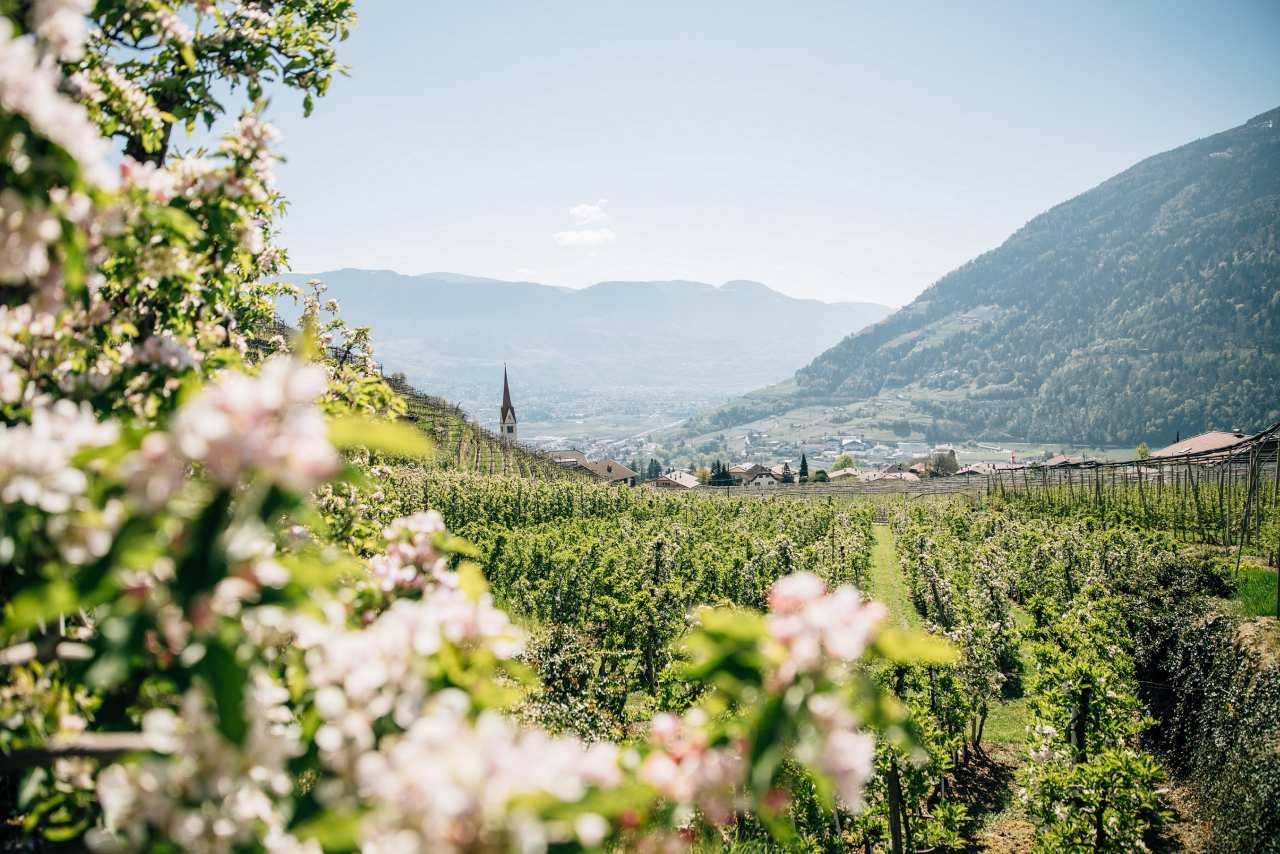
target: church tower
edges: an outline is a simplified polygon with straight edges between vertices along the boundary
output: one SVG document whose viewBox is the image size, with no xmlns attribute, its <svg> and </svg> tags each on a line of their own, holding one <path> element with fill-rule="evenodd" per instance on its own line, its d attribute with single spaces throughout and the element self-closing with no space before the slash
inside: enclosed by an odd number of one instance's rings
<svg viewBox="0 0 1280 854">
<path fill-rule="evenodd" d="M 500 423 L 499 432 L 503 441 L 510 444 L 517 444 L 517 420 L 515 411 L 511 398 L 506 369 L 504 364 L 503 391 L 503 397 L 500 412 Z"/>
</svg>

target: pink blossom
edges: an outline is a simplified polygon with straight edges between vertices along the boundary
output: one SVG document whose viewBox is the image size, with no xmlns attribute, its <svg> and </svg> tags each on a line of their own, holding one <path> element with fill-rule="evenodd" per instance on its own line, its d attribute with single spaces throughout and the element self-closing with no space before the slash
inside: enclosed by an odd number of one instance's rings
<svg viewBox="0 0 1280 854">
<path fill-rule="evenodd" d="M 327 436 L 327 426 L 314 401 L 327 388 L 324 370 L 277 355 L 264 364 L 258 378 L 229 371 L 178 412 L 171 432 L 180 450 L 189 460 L 202 462 L 215 479 L 231 487 L 253 472 L 288 489 L 308 492 L 337 472 L 339 459 Z"/>
<path fill-rule="evenodd" d="M 777 579 L 769 591 L 768 601 L 770 612 L 778 614 L 789 614 L 801 611 L 805 606 L 823 596 L 827 591 L 826 584 L 813 572 L 800 572 Z"/>
<path fill-rule="evenodd" d="M 72 462 L 74 455 L 83 448 L 109 444 L 117 439 L 118 429 L 114 424 L 97 422 L 87 404 L 79 406 L 64 398 L 48 406 L 42 405 L 34 408 L 30 425 L 0 425 L 0 502 L 28 504 L 50 513 L 66 513 L 87 488 L 87 475 Z"/>
<path fill-rule="evenodd" d="M 827 595 L 820 579 L 809 572 L 777 579 L 768 596 L 772 609 L 766 619 L 769 634 L 784 648 L 785 658 L 776 675 L 780 683 L 790 682 L 800 674 L 819 670 L 828 663 L 849 663 L 860 657 L 888 614 L 881 603 L 866 601 L 855 588 L 846 584 Z"/>
<path fill-rule="evenodd" d="M 724 824 L 731 820 L 740 803 L 735 789 L 741 784 L 745 769 L 741 752 L 727 747 L 709 747 L 703 729 L 706 717 L 698 710 L 693 710 L 682 719 L 667 713 L 656 715 L 651 725 L 651 741 L 655 749 L 647 755 L 640 769 L 640 777 L 665 798 L 676 803 L 697 806 L 713 823 Z"/>
<path fill-rule="evenodd" d="M 69 99 L 60 92 L 61 76 L 54 64 L 42 60 L 31 36 L 15 36 L 9 20 L 0 20 L 0 108 L 24 116 L 36 132 L 64 150 L 79 163 L 89 181 L 106 186 L 110 184 L 111 174 L 107 166 L 107 144 L 90 120 L 83 106 Z"/>
<path fill-rule="evenodd" d="M 864 785 L 874 771 L 875 741 L 869 734 L 849 729 L 839 728 L 831 732 L 826 736 L 820 760 L 821 767 L 830 777 L 843 803 L 849 808 L 856 809 L 861 807 Z"/>
</svg>

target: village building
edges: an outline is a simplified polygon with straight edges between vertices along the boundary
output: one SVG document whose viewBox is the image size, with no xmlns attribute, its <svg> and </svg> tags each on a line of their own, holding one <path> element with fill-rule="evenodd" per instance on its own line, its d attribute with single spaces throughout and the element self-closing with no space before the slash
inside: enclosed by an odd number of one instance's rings
<svg viewBox="0 0 1280 854">
<path fill-rule="evenodd" d="M 736 485 L 744 485 L 754 478 L 758 475 L 767 471 L 764 466 L 757 464 L 748 464 L 740 463 L 729 466 L 729 473 Z"/>
<path fill-rule="evenodd" d="M 1226 448 L 1236 444 L 1248 438 L 1246 434 L 1239 432 L 1209 431 L 1176 442 L 1163 448 L 1151 452 L 1150 458 L 1170 458 L 1206 452 L 1210 452 Z"/>
<path fill-rule="evenodd" d="M 630 486 L 635 486 L 638 473 L 618 461 L 608 458 L 598 460 L 588 461 L 584 466 L 599 479 L 611 484 L 617 484 L 624 483 Z"/>
<path fill-rule="evenodd" d="M 696 477 L 689 473 L 677 470 L 660 475 L 653 483 L 656 488 L 665 489 L 696 489 L 700 484 Z"/>
<path fill-rule="evenodd" d="M 766 470 L 762 470 L 753 475 L 750 480 L 744 481 L 743 486 L 747 487 L 766 488 L 771 488 L 779 486 L 781 481 L 780 477 L 774 475 L 772 471 Z"/>
<path fill-rule="evenodd" d="M 1082 457 L 1076 457 L 1060 454 L 1049 458 L 1041 464 L 1045 467 L 1055 467 L 1079 464 L 1084 461 Z"/>
<path fill-rule="evenodd" d="M 585 466 L 588 461 L 586 455 L 575 449 L 556 449 L 548 453 L 557 464 L 567 468 L 572 468 L 578 465 Z"/>
<path fill-rule="evenodd" d="M 771 467 L 769 471 L 776 480 L 780 483 L 784 483 L 789 479 L 794 480 L 792 473 L 789 463 L 785 462 Z"/>
<path fill-rule="evenodd" d="M 518 440 L 516 413 L 512 401 L 509 386 L 506 366 L 504 364 L 503 381 L 503 397 L 500 409 L 499 432 L 501 440 L 508 444 L 516 444 Z"/>
<path fill-rule="evenodd" d="M 828 473 L 828 478 L 829 482 L 849 482 L 859 480 L 860 471 L 855 467 L 845 467 Z"/>
<path fill-rule="evenodd" d="M 610 458 L 592 460 L 576 449 L 559 449 L 548 452 L 552 459 L 558 466 L 587 475 L 593 479 L 613 484 L 636 485 L 639 474 L 624 464 Z"/>
</svg>

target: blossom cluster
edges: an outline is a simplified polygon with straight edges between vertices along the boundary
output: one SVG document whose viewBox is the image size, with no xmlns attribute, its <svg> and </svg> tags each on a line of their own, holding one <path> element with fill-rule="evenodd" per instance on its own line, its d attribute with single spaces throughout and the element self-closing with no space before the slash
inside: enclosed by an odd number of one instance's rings
<svg viewBox="0 0 1280 854">
<path fill-rule="evenodd" d="M 33 35 L 16 35 L 9 20 L 0 18 L 0 109 L 22 116 L 36 133 L 58 146 L 76 161 L 88 180 L 105 186 L 110 184 L 111 172 L 107 165 L 107 145 L 89 118 L 84 107 L 60 92 L 61 74 L 51 57 L 42 56 L 39 45 Z M 55 41 L 54 50 L 63 55 L 78 51 L 83 38 L 69 31 L 66 24 L 68 8 L 53 10 L 44 20 L 44 30 Z M 61 4 L 45 2 L 36 5 L 48 9 Z M 31 162 L 19 160 L 17 166 L 29 167 Z"/>
<path fill-rule="evenodd" d="M 38 37 L 51 48 L 55 56 L 60 60 L 71 61 L 79 58 L 88 35 L 86 17 L 92 6 L 91 0 L 37 0 L 33 3 L 30 20 Z"/>
<path fill-rule="evenodd" d="M 445 530 L 442 517 L 435 510 L 417 513 L 395 521 L 385 529 L 384 536 L 388 544 L 384 552 L 369 560 L 369 570 L 381 591 L 390 592 L 397 589 L 418 588 L 445 580 L 446 561 L 435 549 L 434 538 Z"/>
<path fill-rule="evenodd" d="M 37 201 L 28 201 L 11 188 L 0 189 L 0 283 L 9 284 L 22 282 L 42 276 L 49 271 L 49 247 L 61 236 L 61 223 L 48 207 Z"/>
<path fill-rule="evenodd" d="M 874 773 L 875 741 L 870 735 L 858 729 L 857 722 L 842 699 L 829 693 L 819 693 L 810 696 L 806 702 L 810 715 L 821 731 L 821 741 L 816 757 L 811 757 L 832 781 L 843 805 L 851 810 L 862 807 L 864 786 Z"/>
<path fill-rule="evenodd" d="M 426 703 L 429 691 L 424 663 L 447 645 L 464 649 L 485 648 L 501 659 L 511 659 L 522 651 L 524 637 L 503 611 L 494 607 L 490 594 L 470 595 L 448 577 L 419 600 L 399 599 L 362 629 L 345 629 L 342 608 L 332 608 L 328 623 L 301 617 L 296 624 L 298 646 L 306 650 L 305 659 L 315 692 L 315 707 L 323 722 L 315 738 L 327 761 L 335 767 L 350 767 L 359 753 L 374 746 L 376 721 L 388 717 L 402 729 L 408 728 Z"/>
<path fill-rule="evenodd" d="M 665 712 L 656 715 L 651 725 L 651 743 L 654 749 L 645 758 L 640 771 L 641 778 L 667 800 L 686 807 L 697 807 L 714 824 L 728 824 L 742 804 L 736 790 L 741 786 L 746 769 L 742 747 L 709 746 L 706 731 L 706 715 L 696 708 L 681 718 Z"/>
<path fill-rule="evenodd" d="M 587 812 L 570 821 L 545 821 L 519 802 L 541 794 L 565 803 L 580 802 L 591 789 L 613 787 L 623 782 L 617 747 L 607 743 L 587 745 L 572 737 L 554 737 L 536 729 L 520 729 L 511 719 L 494 711 L 483 712 L 473 720 L 469 715 L 470 697 L 454 688 L 436 693 L 402 734 L 383 739 L 376 750 L 361 755 L 354 773 L 361 797 L 380 806 L 362 827 L 363 850 L 372 852 L 498 850 L 541 851 L 553 843 L 576 840 L 587 847 L 599 847 L 610 829 L 605 817 Z"/>
<path fill-rule="evenodd" d="M 102 852 L 146 850 L 152 843 L 169 839 L 183 850 L 211 854 L 236 851 L 257 840 L 270 852 L 320 853 L 319 845 L 304 846 L 283 831 L 289 814 L 282 806 L 294 789 L 286 763 L 303 751 L 301 728 L 288 705 L 289 691 L 258 670 L 246 690 L 245 715 L 249 726 L 242 745 L 232 744 L 218 732 L 208 696 L 197 686 L 185 692 L 179 714 L 164 708 L 152 709 L 142 716 L 143 733 L 156 756 L 135 763 L 110 765 L 97 776 L 97 793 L 103 814 L 102 824 L 86 838 L 92 848 Z"/>
<path fill-rule="evenodd" d="M 254 475 L 296 492 L 307 492 L 337 473 L 339 458 L 328 438 L 326 422 L 315 404 L 328 385 L 324 369 L 283 356 L 276 356 L 264 363 L 258 377 L 228 371 L 178 411 L 174 419 L 170 436 L 185 459 L 200 462 L 215 480 L 230 487 Z"/>
<path fill-rule="evenodd" d="M 118 428 L 113 423 L 99 423 L 88 406 L 64 399 L 48 404 L 34 406 L 30 424 L 0 425 L 0 503 L 13 504 L 22 503 L 52 514 L 67 513 L 84 493 L 88 483 L 87 475 L 73 459 L 81 449 L 109 444 L 118 437 Z"/>
<path fill-rule="evenodd" d="M 784 650 L 785 658 L 776 675 L 781 685 L 790 682 L 799 675 L 818 671 L 831 662 L 851 662 L 860 657 L 888 614 L 884 604 L 865 599 L 852 585 L 843 585 L 831 592 L 817 575 L 810 572 L 800 572 L 778 579 L 769 591 L 767 626 L 770 635 Z"/>
</svg>

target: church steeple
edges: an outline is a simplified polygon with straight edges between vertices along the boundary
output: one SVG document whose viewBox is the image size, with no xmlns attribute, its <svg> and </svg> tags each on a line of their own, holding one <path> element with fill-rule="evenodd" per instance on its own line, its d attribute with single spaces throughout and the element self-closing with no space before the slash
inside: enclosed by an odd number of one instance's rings
<svg viewBox="0 0 1280 854">
<path fill-rule="evenodd" d="M 503 440 L 512 443 L 517 442 L 517 416 L 511 398 L 506 367 L 504 363 L 503 384 L 503 397 L 500 412 L 500 434 Z"/>
</svg>

